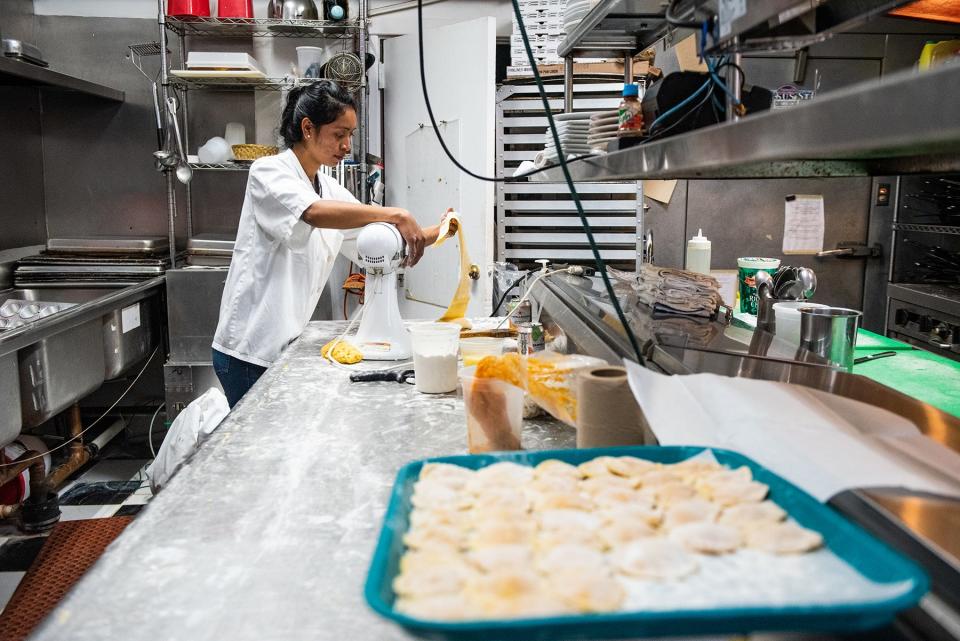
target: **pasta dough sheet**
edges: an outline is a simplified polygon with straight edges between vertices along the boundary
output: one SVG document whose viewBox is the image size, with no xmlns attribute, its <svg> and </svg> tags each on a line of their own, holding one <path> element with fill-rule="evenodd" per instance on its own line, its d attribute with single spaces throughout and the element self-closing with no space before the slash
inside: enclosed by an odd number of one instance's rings
<svg viewBox="0 0 960 641">
<path fill-rule="evenodd" d="M 448 210 L 450 214 L 443 221 L 438 238 L 432 247 L 437 247 L 443 244 L 449 236 L 451 227 L 455 228 L 460 251 L 459 265 L 460 273 L 458 285 L 453 298 L 444 314 L 439 318 L 439 322 L 451 322 L 460 324 L 464 329 L 471 329 L 473 324 L 465 317 L 470 298 L 470 288 L 471 284 L 469 276 L 470 262 L 462 225 L 458 213 Z"/>
</svg>

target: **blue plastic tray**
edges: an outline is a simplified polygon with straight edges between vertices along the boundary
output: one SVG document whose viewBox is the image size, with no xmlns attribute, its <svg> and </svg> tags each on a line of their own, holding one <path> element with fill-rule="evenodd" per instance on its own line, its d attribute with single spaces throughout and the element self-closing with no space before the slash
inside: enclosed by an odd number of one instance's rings
<svg viewBox="0 0 960 641">
<path fill-rule="evenodd" d="M 646 612 L 642 611 L 505 620 L 483 620 L 452 622 L 413 618 L 395 611 L 392 584 L 403 552 L 402 535 L 408 529 L 413 487 L 425 462 L 448 462 L 475 470 L 503 460 L 532 466 L 547 458 L 559 459 L 576 465 L 599 456 L 633 456 L 663 463 L 677 463 L 705 450 L 701 447 L 623 447 L 615 448 L 500 453 L 436 458 L 407 464 L 398 473 L 365 586 L 365 599 L 376 612 L 421 636 L 439 639 L 507 639 L 520 641 L 574 639 L 623 638 L 674 635 L 691 635 L 781 630 L 802 631 L 852 631 L 875 627 L 890 622 L 898 611 L 914 606 L 928 590 L 928 579 L 919 567 L 805 492 L 741 454 L 711 448 L 719 463 L 733 467 L 750 466 L 755 478 L 770 487 L 770 497 L 802 525 L 820 532 L 830 550 L 869 580 L 880 583 L 907 582 L 910 588 L 891 600 L 798 607 L 756 607 Z"/>
</svg>

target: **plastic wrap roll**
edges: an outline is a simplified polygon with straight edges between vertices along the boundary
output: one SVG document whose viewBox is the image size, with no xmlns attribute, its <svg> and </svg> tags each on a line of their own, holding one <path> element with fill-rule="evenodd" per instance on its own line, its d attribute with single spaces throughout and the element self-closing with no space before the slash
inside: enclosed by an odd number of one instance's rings
<svg viewBox="0 0 960 641">
<path fill-rule="evenodd" d="M 625 367 L 602 366 L 586 368 L 578 373 L 576 386 L 578 403 L 577 421 L 577 447 L 581 448 L 652 444 L 656 441 L 629 386 Z"/>
</svg>

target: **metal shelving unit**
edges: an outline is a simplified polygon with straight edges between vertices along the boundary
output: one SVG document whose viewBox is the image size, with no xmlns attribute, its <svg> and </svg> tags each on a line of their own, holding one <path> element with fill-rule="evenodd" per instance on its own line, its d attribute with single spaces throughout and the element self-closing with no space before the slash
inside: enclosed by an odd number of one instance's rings
<svg viewBox="0 0 960 641">
<path fill-rule="evenodd" d="M 166 16 L 166 28 L 180 37 L 191 36 L 242 37 L 333 38 L 354 38 L 361 27 L 360 20 L 337 22 L 314 20 L 288 20 L 253 18 L 225 18 L 209 17 L 187 18 Z"/>
<path fill-rule="evenodd" d="M 366 60 L 368 32 L 368 0 L 360 0 L 358 14 L 355 20 L 336 22 L 317 20 L 286 20 L 255 18 L 184 18 L 165 15 L 165 0 L 157 0 L 159 31 L 159 42 L 149 49 L 158 52 L 169 52 L 168 41 L 170 36 L 180 37 L 179 68 L 186 68 L 186 54 L 188 38 L 260 38 L 265 37 L 335 39 L 357 39 L 359 60 Z M 283 91 L 313 80 L 304 78 L 180 77 L 172 74 L 167 55 L 161 55 L 159 83 L 162 101 L 175 93 L 179 97 L 184 145 L 189 148 L 190 140 L 188 112 L 189 108 L 188 95 L 191 91 L 202 90 L 224 92 L 247 91 Z M 358 97 L 358 134 L 357 157 L 361 159 L 361 171 L 366 171 L 368 114 L 368 103 L 366 93 L 366 72 L 359 83 L 343 83 Z M 173 171 L 167 169 L 165 173 L 168 205 L 168 230 L 172 262 L 176 264 L 176 247 L 175 218 L 177 210 L 176 193 L 176 179 Z M 191 163 L 194 170 L 219 172 L 248 171 L 249 164 L 228 162 L 219 164 Z M 192 195 L 191 186 L 188 182 L 185 186 L 187 236 L 193 237 Z M 361 201 L 368 202 L 368 194 L 365 181 Z"/>
<path fill-rule="evenodd" d="M 943 96 L 960 95 L 960 66 L 945 66 L 923 74 L 908 71 L 834 92 L 790 109 L 770 111 L 744 118 L 570 164 L 574 181 L 592 181 L 658 178 L 758 178 L 856 176 L 960 171 L 960 113 Z M 539 180 L 556 181 L 562 175 L 555 169 L 541 174 Z"/>
<path fill-rule="evenodd" d="M 283 91 L 300 85 L 314 82 L 316 78 L 274 78 L 214 77 L 202 77 L 190 78 L 171 75 L 169 81 L 170 86 L 180 90 L 193 90 L 244 91 L 256 90 L 263 91 Z M 356 92 L 363 86 L 359 83 L 353 83 L 341 82 L 340 85 L 352 92 Z"/>
<path fill-rule="evenodd" d="M 189 163 L 190 167 L 195 171 L 248 171 L 252 163 L 230 162 L 224 163 Z"/>
<path fill-rule="evenodd" d="M 125 92 L 65 74 L 40 66 L 0 56 L 0 85 L 26 85 L 75 92 L 115 102 L 123 102 L 125 98 Z"/>
<path fill-rule="evenodd" d="M 631 56 L 650 44 L 666 32 L 668 26 L 664 17 L 664 3 L 660 0 L 600 0 L 558 46 L 558 55 L 565 58 L 580 55 L 603 57 Z"/>
</svg>

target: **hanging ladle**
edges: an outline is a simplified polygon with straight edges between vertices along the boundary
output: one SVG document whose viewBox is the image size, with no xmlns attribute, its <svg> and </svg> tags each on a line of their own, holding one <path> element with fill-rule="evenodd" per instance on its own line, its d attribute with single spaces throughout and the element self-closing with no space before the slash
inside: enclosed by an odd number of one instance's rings
<svg viewBox="0 0 960 641">
<path fill-rule="evenodd" d="M 167 105 L 173 125 L 177 144 L 179 152 L 179 159 L 176 170 L 176 176 L 181 183 L 187 184 L 191 181 L 193 174 L 193 170 L 188 164 L 179 127 L 177 116 L 177 105 L 175 97 L 167 97 Z"/>
</svg>

